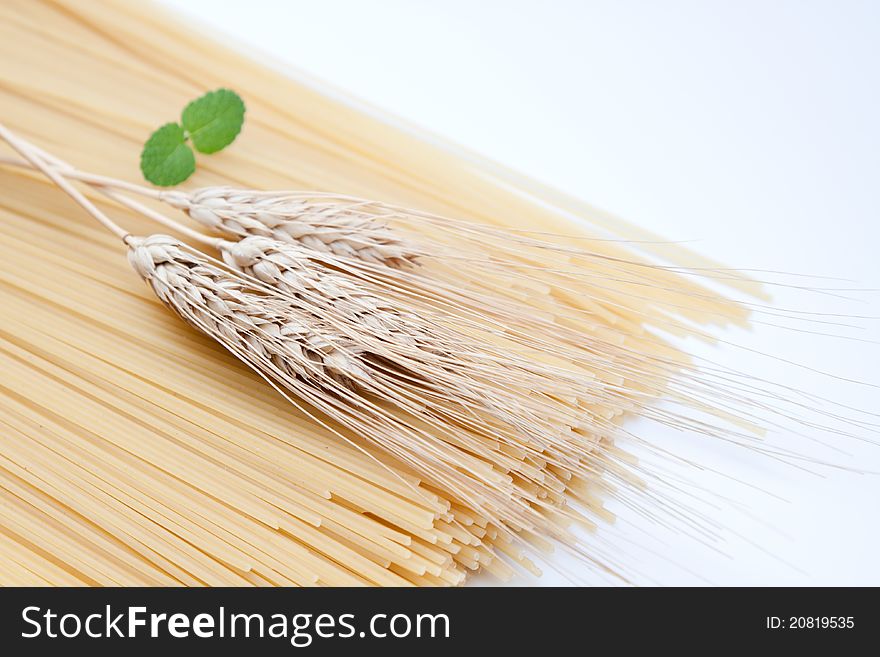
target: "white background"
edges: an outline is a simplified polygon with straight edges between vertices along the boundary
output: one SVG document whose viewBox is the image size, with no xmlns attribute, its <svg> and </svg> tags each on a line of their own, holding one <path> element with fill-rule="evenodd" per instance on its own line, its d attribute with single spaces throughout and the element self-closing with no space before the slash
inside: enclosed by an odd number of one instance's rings
<svg viewBox="0 0 880 657">
<path fill-rule="evenodd" d="M 260 57 L 265 54 L 362 99 L 675 240 L 695 240 L 691 246 L 732 266 L 841 277 L 855 282 L 811 281 L 815 285 L 880 288 L 878 208 L 880 195 L 880 2 L 751 0 L 747 1 L 399 1 L 317 0 L 234 2 L 165 0 L 169 4 Z M 626 552 L 641 584 L 880 584 L 880 477 L 818 467 L 816 476 L 744 452 L 638 423 L 631 427 L 646 438 L 772 493 L 762 492 L 714 475 L 686 469 L 677 473 L 730 500 L 702 510 L 728 529 L 712 548 L 627 513 L 615 527 L 599 533 L 612 553 Z M 879 345 L 759 326 L 753 333 L 731 333 L 725 338 L 840 376 L 880 384 Z M 741 352 L 687 345 L 692 350 L 774 381 L 786 383 L 869 411 L 880 412 L 878 388 L 854 385 Z M 837 453 L 782 432 L 772 442 L 857 469 L 880 471 L 880 448 L 813 431 L 811 435 L 846 451 Z M 860 291 L 851 302 L 779 288 L 774 299 L 777 305 L 815 311 L 880 316 L 880 294 Z M 563 555 L 551 563 L 572 572 L 520 578 L 515 583 L 556 584 L 603 581 Z M 857 330 L 823 327 L 862 340 L 880 341 L 880 321 L 864 319 Z"/>
</svg>

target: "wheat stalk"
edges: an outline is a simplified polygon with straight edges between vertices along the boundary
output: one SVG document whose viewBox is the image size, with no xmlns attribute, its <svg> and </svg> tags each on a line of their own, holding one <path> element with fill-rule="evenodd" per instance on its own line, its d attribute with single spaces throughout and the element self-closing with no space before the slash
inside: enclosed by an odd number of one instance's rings
<svg viewBox="0 0 880 657">
<path fill-rule="evenodd" d="M 639 323 L 713 340 L 707 333 L 669 315 L 714 316 L 718 322 L 743 324 L 752 310 L 774 316 L 790 315 L 749 302 L 735 302 L 697 283 L 682 283 L 681 275 L 715 279 L 727 285 L 747 289 L 759 299 L 763 294 L 754 283 L 735 270 L 673 268 L 608 254 L 601 240 L 590 240 L 588 248 L 578 244 L 578 239 L 528 230 L 504 230 L 365 199 L 331 193 L 302 191 L 265 191 L 212 187 L 191 191 L 159 191 L 124 181 L 77 170 L 48 156 L 64 169 L 64 175 L 90 183 L 129 207 L 214 248 L 218 242 L 109 190 L 116 189 L 156 199 L 184 212 L 208 229 L 238 239 L 249 236 L 264 236 L 305 247 L 311 257 L 345 268 L 354 276 L 381 279 L 398 292 L 406 292 L 414 304 L 429 299 L 451 309 L 467 308 L 470 313 L 495 313 L 503 305 L 522 318 L 532 311 L 521 303 L 521 289 L 544 288 L 555 276 L 558 289 L 565 295 L 597 294 L 612 312 L 630 315 Z M 574 323 L 583 321 L 583 311 L 553 300 L 553 313 Z M 499 321 L 510 321 L 510 313 L 499 313 Z M 548 329 L 555 330 L 558 323 L 548 322 Z M 657 307 L 655 296 L 662 300 L 663 308 Z M 646 298 L 656 302 L 645 307 Z M 636 303 L 625 303 L 630 296 Z"/>
<path fill-rule="evenodd" d="M 595 293 L 612 313 L 632 316 L 634 323 L 620 329 L 621 336 L 631 337 L 632 330 L 642 324 L 713 340 L 708 333 L 672 317 L 673 313 L 684 316 L 715 316 L 719 322 L 743 323 L 751 310 L 763 311 L 762 307 L 746 302 L 735 303 L 699 285 L 682 285 L 678 274 L 697 275 L 735 285 L 748 283 L 739 272 L 715 269 L 691 271 L 605 255 L 601 241 L 590 241 L 590 248 L 570 245 L 573 239 L 527 231 L 503 230 L 349 196 L 317 192 L 267 192 L 214 187 L 193 191 L 159 191 L 116 179 L 80 171 L 35 148 L 44 158 L 54 163 L 64 176 L 87 182 L 126 206 L 201 243 L 217 248 L 220 240 L 198 232 L 112 190 L 120 190 L 155 199 L 182 210 L 209 229 L 237 239 L 259 235 L 306 248 L 309 257 L 342 269 L 358 279 L 382 280 L 386 290 L 421 308 L 441 306 L 446 312 L 491 316 L 503 324 L 529 322 L 534 311 L 522 302 L 522 290 L 547 288 L 546 280 L 556 278 L 556 286 L 564 295 L 581 296 Z M 541 299 L 554 305 L 548 311 L 570 323 L 584 323 L 584 311 L 552 297 Z M 559 321 L 547 321 L 540 325 L 560 339 Z M 565 330 L 574 345 L 581 338 Z M 771 311 L 770 316 L 787 316 L 785 312 Z M 3 163 L 22 164 L 2 157 Z"/>
</svg>

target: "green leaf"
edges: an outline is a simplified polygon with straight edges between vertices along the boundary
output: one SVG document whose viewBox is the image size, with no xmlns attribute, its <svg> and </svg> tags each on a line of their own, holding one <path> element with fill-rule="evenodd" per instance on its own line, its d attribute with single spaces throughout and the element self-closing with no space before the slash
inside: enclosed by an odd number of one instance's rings
<svg viewBox="0 0 880 657">
<path fill-rule="evenodd" d="M 141 154 L 140 166 L 144 176 L 149 182 L 159 186 L 169 186 L 177 184 L 187 179 L 195 171 L 195 156 L 190 148 L 186 143 L 183 129 L 178 123 L 168 123 L 156 130 L 147 141 Z"/>
<path fill-rule="evenodd" d="M 240 131 L 244 118 L 245 106 L 241 98 L 233 91 L 226 89 L 219 89 L 208 93 L 188 104 L 182 114 L 182 122 L 197 151 L 204 153 L 215 153 L 234 141 Z"/>
</svg>

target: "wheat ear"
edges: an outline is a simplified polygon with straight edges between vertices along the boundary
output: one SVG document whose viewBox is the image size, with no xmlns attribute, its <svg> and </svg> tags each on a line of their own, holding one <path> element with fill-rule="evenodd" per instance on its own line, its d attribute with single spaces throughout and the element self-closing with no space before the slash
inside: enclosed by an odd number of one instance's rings
<svg viewBox="0 0 880 657">
<path fill-rule="evenodd" d="M 160 199 L 185 212 L 193 219 L 209 229 L 236 237 L 258 236 L 271 237 L 283 242 L 296 243 L 315 251 L 394 267 L 410 265 L 416 257 L 403 240 L 379 218 L 359 211 L 357 207 L 326 206 L 304 196 L 292 197 L 284 194 L 262 193 L 223 187 L 209 187 L 188 194 L 174 191 L 161 193 Z"/>
</svg>

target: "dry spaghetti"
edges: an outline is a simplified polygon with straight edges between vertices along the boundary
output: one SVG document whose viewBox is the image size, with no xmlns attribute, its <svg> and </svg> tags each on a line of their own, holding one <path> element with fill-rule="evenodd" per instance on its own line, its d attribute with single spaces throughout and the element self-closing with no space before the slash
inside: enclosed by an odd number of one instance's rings
<svg viewBox="0 0 880 657">
<path fill-rule="evenodd" d="M 391 449 L 367 438 L 371 432 L 326 408 L 294 408 L 211 341 L 174 323 L 125 272 L 117 246 L 32 175 L 3 169 L 0 178 L 12 192 L 0 200 L 0 302 L 8 311 L 0 330 L 2 453 L 0 460 L 0 552 L 4 583 L 73 584 L 457 584 L 479 568 L 506 578 L 517 565 L 535 571 L 521 544 L 550 550 L 554 538 L 604 569 L 622 571 L 615 558 L 594 545 L 587 551 L 567 529 L 573 520 L 590 529 L 607 516 L 601 498 L 630 496 L 642 486 L 637 466 L 612 442 L 623 419 L 633 413 L 704 433 L 745 441 L 748 435 L 654 407 L 660 397 L 751 429 L 758 409 L 731 416 L 743 395 L 713 395 L 721 380 L 697 368 L 652 330 L 701 335 L 695 324 L 745 323 L 749 307 L 717 295 L 695 280 L 615 242 L 594 240 L 586 247 L 523 231 L 572 234 L 565 212 L 575 209 L 605 237 L 619 230 L 612 219 L 517 179 L 526 196 L 508 190 L 513 174 L 444 149 L 232 53 L 135 3 L 104 2 L 86 6 L 51 3 L 8 3 L 2 8 L 0 90 L 9 127 L 80 167 L 132 181 L 138 144 L 166 108 L 207 87 L 230 84 L 248 98 L 249 126 L 235 148 L 206 164 L 190 183 L 210 190 L 165 198 L 234 240 L 219 244 L 229 265 L 273 288 L 247 294 L 284 294 L 284 315 L 272 315 L 236 287 L 236 309 L 262 330 L 289 337 L 310 363 L 296 375 L 339 386 L 338 394 L 368 383 L 379 393 L 377 364 L 392 344 L 396 363 L 436 358 L 438 377 L 449 354 L 470 354 L 473 372 L 504 357 L 517 394 L 449 375 L 457 406 L 429 383 L 417 382 L 422 406 L 434 409 L 430 427 L 409 419 L 414 442 Z M 132 242 L 133 264 L 165 301 L 177 299 L 165 280 L 171 276 L 188 295 L 201 285 L 214 302 L 240 280 L 171 237 Z M 344 300 L 362 321 L 377 317 L 383 332 L 336 322 L 333 340 L 291 326 L 290 298 L 316 299 L 327 316 Z M 88 196 L 140 234 L 150 234 L 149 216 L 101 201 L 101 185 Z M 263 215 L 253 209 L 255 188 L 340 190 L 332 193 L 281 194 Z M 286 289 L 299 258 L 295 246 L 326 272 Z M 672 246 L 644 246 L 682 263 L 720 271 Z M 422 420 L 414 383 L 397 391 L 403 411 Z M 486 389 L 498 393 L 494 404 L 480 406 L 465 432 L 462 399 L 475 406 Z M 723 281 L 736 290 L 761 294 L 754 282 L 728 273 Z M 413 455 L 440 448 L 460 460 L 428 462 Z M 267 261 L 281 273 L 276 280 L 253 269 Z M 207 322 L 191 309 L 179 313 L 204 330 Z M 243 191 L 235 194 L 209 189 L 222 183 Z M 303 231 L 290 224 L 303 216 L 313 217 Z M 342 276 L 332 295 L 322 286 Z M 191 63 L 185 72 L 172 64 L 182 58 Z M 148 198 L 153 214 L 168 209 Z M 535 446 L 521 438 L 533 431 Z"/>
</svg>

